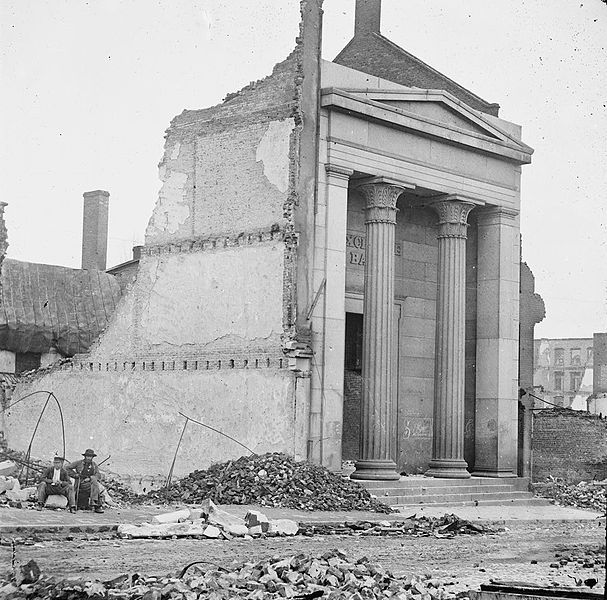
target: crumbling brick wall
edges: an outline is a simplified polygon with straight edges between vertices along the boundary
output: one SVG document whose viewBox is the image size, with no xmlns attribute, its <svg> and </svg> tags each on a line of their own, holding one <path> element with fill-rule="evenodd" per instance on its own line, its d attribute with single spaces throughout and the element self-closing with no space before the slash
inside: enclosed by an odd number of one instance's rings
<svg viewBox="0 0 607 600">
<path fill-rule="evenodd" d="M 284 351 L 286 343 L 295 336 L 297 260 L 302 244 L 298 237 L 297 212 L 308 214 L 313 208 L 314 172 L 304 160 L 303 136 L 316 136 L 317 95 L 310 91 L 317 83 L 319 57 L 319 0 L 302 0 L 302 20 L 294 52 L 275 67 L 271 75 L 227 96 L 219 106 L 185 112 L 173 119 L 166 133 L 164 153 L 159 169 L 162 187 L 147 230 L 136 279 L 120 301 L 111 323 L 89 353 L 46 373 L 39 373 L 20 388 L 18 396 L 39 389 L 53 389 L 61 401 L 66 422 L 68 452 L 72 456 L 80 446 L 93 446 L 99 455 L 112 453 L 112 470 L 123 476 L 148 477 L 163 474 L 184 421 L 180 411 L 230 435 L 257 452 L 282 451 L 304 458 L 306 445 L 303 411 L 296 412 L 294 375 Z M 177 476 L 220 460 L 241 456 L 243 449 L 228 439 L 192 428 L 185 436 L 174 471 Z M 38 409 L 37 401 L 19 404 L 7 414 L 10 444 L 18 449 L 27 445 Z M 41 427 L 32 454 L 56 449 L 58 431 L 51 413 L 46 427 Z"/>
<path fill-rule="evenodd" d="M 607 420 L 587 413 L 568 410 L 553 409 L 536 412 L 534 416 L 532 445 L 533 455 L 533 481 L 541 481 L 550 476 L 562 478 L 572 483 L 577 483 L 585 480 L 602 479 L 607 477 Z"/>
</svg>

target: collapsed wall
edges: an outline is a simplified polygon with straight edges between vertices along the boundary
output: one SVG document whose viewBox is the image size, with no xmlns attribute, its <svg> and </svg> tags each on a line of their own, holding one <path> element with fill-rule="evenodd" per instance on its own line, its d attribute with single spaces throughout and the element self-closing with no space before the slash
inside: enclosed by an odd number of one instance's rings
<svg viewBox="0 0 607 600">
<path fill-rule="evenodd" d="M 121 300 L 111 322 L 89 354 L 81 355 L 49 372 L 35 374 L 15 390 L 13 401 L 37 390 L 52 390 L 60 401 L 65 418 L 68 459 L 73 459 L 88 446 L 104 457 L 111 454 L 110 469 L 137 483 L 167 473 L 185 421 L 181 412 L 231 436 L 255 452 L 284 451 L 301 458 L 306 454 L 306 405 L 296 402 L 296 378 L 284 350 L 296 336 L 298 255 L 308 250 L 298 243 L 299 219 L 308 214 L 314 187 L 301 157 L 310 154 L 309 142 L 315 128 L 314 88 L 318 75 L 304 63 L 318 64 L 319 2 L 302 2 L 303 19 L 295 51 L 266 78 L 228 96 L 222 104 L 204 110 L 186 111 L 174 119 L 166 133 L 164 155 L 159 167 L 162 186 L 148 228 L 136 279 Z M 191 422 L 185 431 L 175 467 L 176 476 L 244 453 L 242 445 Z M 9 445 L 17 449 L 26 447 L 46 396 L 42 393 L 12 407 L 6 414 Z M 59 421 L 50 407 L 37 433 L 32 453 L 45 458 L 61 447 Z M 308 50 L 303 47 L 307 38 L 314 40 Z M 312 17 L 308 31 L 306 17 Z"/>
</svg>

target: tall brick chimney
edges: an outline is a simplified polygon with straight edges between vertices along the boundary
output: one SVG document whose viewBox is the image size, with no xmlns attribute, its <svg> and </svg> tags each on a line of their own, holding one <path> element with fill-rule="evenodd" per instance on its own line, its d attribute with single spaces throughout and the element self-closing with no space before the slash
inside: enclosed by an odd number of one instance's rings
<svg viewBox="0 0 607 600">
<path fill-rule="evenodd" d="M 82 269 L 94 269 L 102 271 L 106 270 L 108 227 L 109 203 L 109 192 L 101 190 L 97 190 L 83 193 L 84 203 L 83 216 L 82 257 Z"/>
<path fill-rule="evenodd" d="M 355 17 L 355 36 L 363 35 L 375 32 L 380 34 L 381 10 L 381 0 L 356 0 Z"/>
</svg>

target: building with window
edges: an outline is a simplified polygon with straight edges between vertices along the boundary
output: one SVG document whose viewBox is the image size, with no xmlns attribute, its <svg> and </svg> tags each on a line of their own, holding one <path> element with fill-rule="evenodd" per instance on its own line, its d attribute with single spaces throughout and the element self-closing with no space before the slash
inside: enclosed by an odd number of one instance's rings
<svg viewBox="0 0 607 600">
<path fill-rule="evenodd" d="M 558 406 L 583 410 L 588 410 L 586 401 L 592 393 L 593 367 L 593 338 L 571 338 L 551 339 L 543 338 L 534 340 L 534 386 L 545 400 Z"/>
</svg>

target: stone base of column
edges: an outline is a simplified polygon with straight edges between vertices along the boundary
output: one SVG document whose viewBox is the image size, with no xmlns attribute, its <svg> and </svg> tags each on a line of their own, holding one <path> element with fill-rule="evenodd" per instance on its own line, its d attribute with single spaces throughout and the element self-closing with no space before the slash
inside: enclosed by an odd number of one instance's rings
<svg viewBox="0 0 607 600">
<path fill-rule="evenodd" d="M 395 462 L 391 460 L 360 460 L 355 463 L 356 470 L 350 476 L 351 479 L 358 480 L 399 480 L 401 475 L 397 472 L 397 466 Z"/>
<path fill-rule="evenodd" d="M 429 468 L 424 475 L 429 477 L 461 479 L 470 478 L 471 474 L 467 469 L 467 462 L 464 460 L 432 459 L 429 464 Z"/>
<path fill-rule="evenodd" d="M 514 478 L 518 475 L 512 471 L 491 471 L 475 470 L 472 474 L 473 476 L 478 477 L 504 478 Z"/>
</svg>

